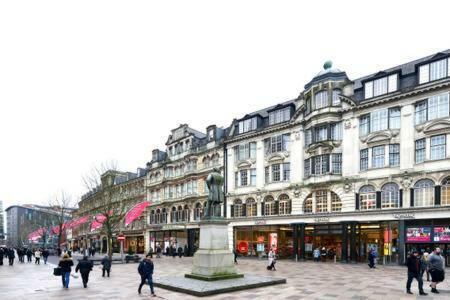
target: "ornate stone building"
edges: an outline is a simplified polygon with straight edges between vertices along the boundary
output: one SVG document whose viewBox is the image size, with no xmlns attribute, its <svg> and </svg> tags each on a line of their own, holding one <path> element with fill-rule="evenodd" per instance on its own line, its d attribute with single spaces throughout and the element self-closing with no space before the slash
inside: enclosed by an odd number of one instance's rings
<svg viewBox="0 0 450 300">
<path fill-rule="evenodd" d="M 187 124 L 183 124 L 172 130 L 166 142 L 166 152 L 157 149 L 152 151 L 152 160 L 147 164 L 148 170 L 146 182 L 147 196 L 151 204 L 147 209 L 148 227 L 146 240 L 148 249 L 155 249 L 158 243 L 165 251 L 172 246 L 186 248 L 187 255 L 191 255 L 198 246 L 198 239 L 199 235 L 198 222 L 202 216 L 208 192 L 205 180 L 210 171 L 215 168 L 223 169 L 223 141 L 225 130 L 214 125 L 207 127 L 205 134 L 190 128 Z"/>
<path fill-rule="evenodd" d="M 450 145 L 447 141 L 450 133 L 450 49 L 430 56 L 351 81 L 345 72 L 332 67 L 331 63 L 326 63 L 323 70 L 307 83 L 297 99 L 255 112 L 233 121 L 225 140 L 227 196 L 226 212 L 231 221 L 229 235 L 233 245 L 243 256 L 263 255 L 273 246 L 282 257 L 311 258 L 314 248 L 322 250 L 325 258 L 346 261 L 365 261 L 368 249 L 375 249 L 385 263 L 402 263 L 407 252 L 414 248 L 422 250 L 430 249 L 438 245 L 444 249 L 449 264 L 450 250 Z"/>
</svg>

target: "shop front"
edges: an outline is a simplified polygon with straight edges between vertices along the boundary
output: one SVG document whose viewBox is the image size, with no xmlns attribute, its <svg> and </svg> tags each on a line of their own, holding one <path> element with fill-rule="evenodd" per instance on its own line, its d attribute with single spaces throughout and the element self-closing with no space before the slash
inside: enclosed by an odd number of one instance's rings
<svg viewBox="0 0 450 300">
<path fill-rule="evenodd" d="M 293 249 L 293 228 L 289 225 L 262 225 L 258 226 L 244 226 L 234 227 L 234 241 L 235 249 L 240 256 L 257 257 L 265 257 L 271 248 L 277 253 L 280 258 L 287 258 L 292 257 Z"/>
<path fill-rule="evenodd" d="M 175 246 L 176 250 L 177 248 L 182 247 L 184 253 L 186 247 L 188 252 L 183 255 L 192 256 L 198 248 L 199 244 L 199 230 L 198 226 L 191 228 L 187 226 L 181 225 L 163 225 L 165 226 L 153 227 L 149 233 L 150 246 L 155 252 L 158 245 L 161 247 L 163 254 L 167 255 L 171 254 L 171 247 Z"/>
<path fill-rule="evenodd" d="M 124 247 L 124 251 L 129 254 L 144 254 L 145 250 L 145 246 L 144 237 L 143 235 L 139 235 L 131 236 L 125 234 L 126 238 L 125 239 Z"/>
</svg>

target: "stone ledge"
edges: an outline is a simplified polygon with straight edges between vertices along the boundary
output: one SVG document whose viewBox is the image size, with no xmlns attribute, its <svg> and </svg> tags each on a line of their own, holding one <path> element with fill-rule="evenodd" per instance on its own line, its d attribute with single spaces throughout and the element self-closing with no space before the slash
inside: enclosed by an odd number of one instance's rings
<svg viewBox="0 0 450 300">
<path fill-rule="evenodd" d="M 241 278 L 245 276 L 242 274 L 231 274 L 213 275 L 211 276 L 198 274 L 194 274 L 190 273 L 192 274 L 185 274 L 185 277 L 188 278 L 206 281 L 213 281 L 230 279 Z"/>
<path fill-rule="evenodd" d="M 285 284 L 287 279 L 266 276 L 246 275 L 243 277 L 239 278 L 211 281 L 198 280 L 179 276 L 173 277 L 162 277 L 154 280 L 154 285 L 161 288 L 187 294 L 193 295 L 199 297 L 209 296 L 223 293 L 232 292 L 262 287 L 279 284 Z"/>
</svg>

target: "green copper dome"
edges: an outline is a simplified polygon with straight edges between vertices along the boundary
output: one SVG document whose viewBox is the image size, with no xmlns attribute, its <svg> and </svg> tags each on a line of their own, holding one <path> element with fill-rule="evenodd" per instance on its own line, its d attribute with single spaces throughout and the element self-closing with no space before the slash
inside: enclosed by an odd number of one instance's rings
<svg viewBox="0 0 450 300">
<path fill-rule="evenodd" d="M 323 66 L 323 67 L 326 71 L 326 69 L 331 69 L 332 65 L 332 61 L 330 60 L 329 60 L 325 62 Z"/>
</svg>

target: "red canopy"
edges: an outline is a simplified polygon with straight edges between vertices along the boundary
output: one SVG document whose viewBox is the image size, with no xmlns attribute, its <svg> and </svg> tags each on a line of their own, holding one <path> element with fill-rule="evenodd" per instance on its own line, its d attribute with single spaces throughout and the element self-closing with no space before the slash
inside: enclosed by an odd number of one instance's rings
<svg viewBox="0 0 450 300">
<path fill-rule="evenodd" d="M 145 201 L 135 205 L 134 207 L 129 210 L 125 216 L 125 226 L 127 226 L 132 223 L 135 219 L 139 218 L 145 210 L 145 208 L 151 204 L 150 202 L 146 201 Z"/>
</svg>

